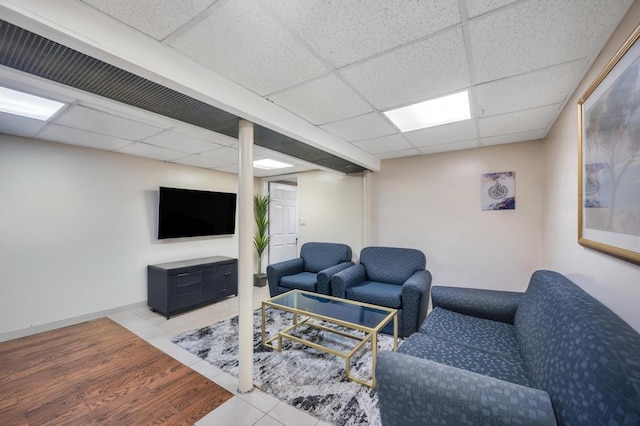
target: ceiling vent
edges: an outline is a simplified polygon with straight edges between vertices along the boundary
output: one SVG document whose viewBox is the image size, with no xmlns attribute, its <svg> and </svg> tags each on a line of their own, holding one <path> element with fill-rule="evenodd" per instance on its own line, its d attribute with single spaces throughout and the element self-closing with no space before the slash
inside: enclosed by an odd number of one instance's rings
<svg viewBox="0 0 640 426">
<path fill-rule="evenodd" d="M 0 64 L 24 72 L 116 101 L 238 139 L 238 127 L 239 117 L 191 97 L 57 43 L 0 19 Z M 259 125 L 255 125 L 254 141 L 256 145 L 316 164 L 345 173 L 363 172 L 364 168 L 351 162 Z"/>
</svg>

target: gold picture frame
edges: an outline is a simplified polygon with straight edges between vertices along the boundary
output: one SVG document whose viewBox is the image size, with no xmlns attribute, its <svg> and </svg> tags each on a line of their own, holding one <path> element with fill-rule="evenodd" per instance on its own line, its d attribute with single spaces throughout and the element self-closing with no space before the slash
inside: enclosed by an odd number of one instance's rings
<svg viewBox="0 0 640 426">
<path fill-rule="evenodd" d="M 584 94 L 578 103 L 579 147 L 578 190 L 578 243 L 584 246 L 640 265 L 640 43 L 636 43 L 640 35 L 639 25 Z"/>
</svg>

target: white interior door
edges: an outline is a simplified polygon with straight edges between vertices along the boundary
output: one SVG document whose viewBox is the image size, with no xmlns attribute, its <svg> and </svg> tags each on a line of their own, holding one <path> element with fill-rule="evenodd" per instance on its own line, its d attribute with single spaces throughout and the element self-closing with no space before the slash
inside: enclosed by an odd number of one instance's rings
<svg viewBox="0 0 640 426">
<path fill-rule="evenodd" d="M 270 205 L 269 212 L 269 232 L 270 236 L 269 253 L 269 264 L 271 264 L 298 257 L 298 193 L 297 186 L 271 182 L 269 184 Z"/>
</svg>

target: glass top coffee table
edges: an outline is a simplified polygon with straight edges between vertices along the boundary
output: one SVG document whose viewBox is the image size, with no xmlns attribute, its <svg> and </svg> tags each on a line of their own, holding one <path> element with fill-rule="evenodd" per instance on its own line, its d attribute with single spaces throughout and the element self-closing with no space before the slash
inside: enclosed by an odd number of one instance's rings
<svg viewBox="0 0 640 426">
<path fill-rule="evenodd" d="M 393 319 L 394 339 L 393 350 L 397 350 L 397 331 L 398 327 L 397 310 L 364 303 L 298 290 L 294 290 L 276 296 L 262 302 L 262 344 L 266 346 L 281 352 L 283 339 L 288 339 L 345 359 L 345 371 L 348 379 L 375 388 L 375 365 L 378 351 L 377 334 Z M 334 349 L 292 334 L 295 330 L 303 325 L 339 335 L 354 341 L 354 345 L 345 352 Z M 267 307 L 273 308 L 293 313 L 293 324 L 277 332 L 275 336 L 267 336 L 265 328 L 265 311 Z M 370 341 L 372 359 L 371 380 L 365 380 L 351 374 L 351 357 L 365 346 Z M 278 339 L 277 347 L 273 342 Z M 336 329 L 330 325 L 341 327 Z"/>
</svg>

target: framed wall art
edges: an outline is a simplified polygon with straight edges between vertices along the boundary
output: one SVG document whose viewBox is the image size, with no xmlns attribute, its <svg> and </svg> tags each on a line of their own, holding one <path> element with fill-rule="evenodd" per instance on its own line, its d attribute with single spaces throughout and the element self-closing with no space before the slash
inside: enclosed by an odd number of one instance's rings
<svg viewBox="0 0 640 426">
<path fill-rule="evenodd" d="M 640 41 L 640 27 L 638 27 L 583 95 L 578 104 L 579 136 L 579 149 L 578 242 L 582 245 L 640 265 Z"/>
<path fill-rule="evenodd" d="M 511 210 L 515 209 L 515 172 L 501 172 L 487 173 L 482 175 L 481 184 L 481 196 L 482 210 Z"/>
</svg>

